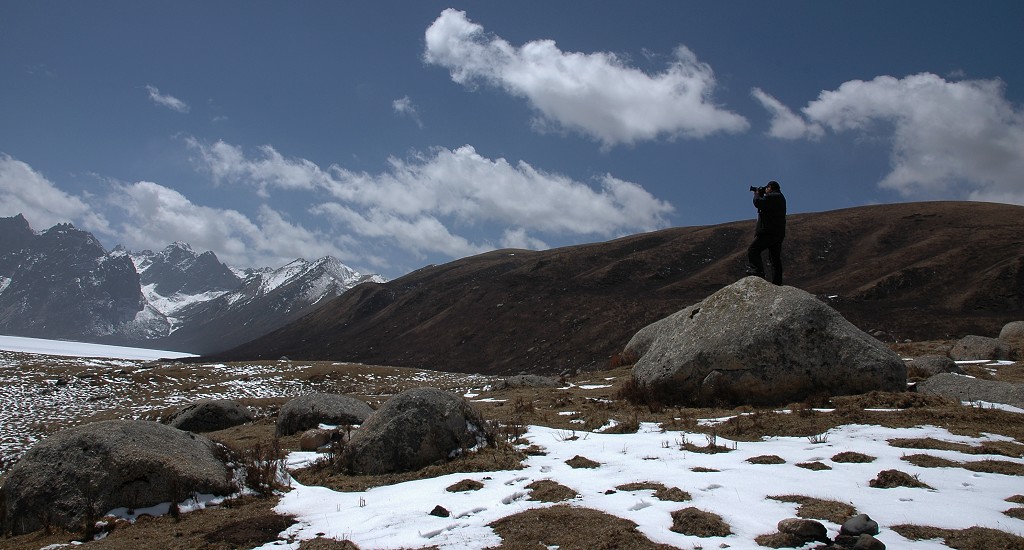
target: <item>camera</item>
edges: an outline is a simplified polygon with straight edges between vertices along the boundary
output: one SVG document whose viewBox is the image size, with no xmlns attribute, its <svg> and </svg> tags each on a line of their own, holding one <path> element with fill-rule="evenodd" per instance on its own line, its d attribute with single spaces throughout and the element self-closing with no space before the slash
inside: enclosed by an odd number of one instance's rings
<svg viewBox="0 0 1024 550">
<path fill-rule="evenodd" d="M 760 187 L 750 186 L 749 189 L 752 192 L 756 192 L 760 194 L 764 194 L 766 191 L 767 187 L 765 186 Z"/>
</svg>

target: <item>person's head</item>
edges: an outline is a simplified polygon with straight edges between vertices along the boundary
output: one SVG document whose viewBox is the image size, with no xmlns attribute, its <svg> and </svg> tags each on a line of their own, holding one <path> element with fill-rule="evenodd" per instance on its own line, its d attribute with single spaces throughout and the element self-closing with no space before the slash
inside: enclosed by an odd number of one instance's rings
<svg viewBox="0 0 1024 550">
<path fill-rule="evenodd" d="M 780 184 L 776 181 L 772 180 L 767 183 L 766 187 L 767 191 L 772 192 L 777 192 L 781 190 Z"/>
</svg>

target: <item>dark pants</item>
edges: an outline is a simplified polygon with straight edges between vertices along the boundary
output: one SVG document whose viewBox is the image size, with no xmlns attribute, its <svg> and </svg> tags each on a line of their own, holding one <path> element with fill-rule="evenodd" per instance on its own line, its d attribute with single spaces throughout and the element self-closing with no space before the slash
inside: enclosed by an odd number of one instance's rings
<svg viewBox="0 0 1024 550">
<path fill-rule="evenodd" d="M 748 249 L 748 260 L 750 269 L 760 276 L 764 276 L 765 272 L 764 266 L 761 255 L 763 250 L 767 249 L 769 252 L 769 259 L 772 269 L 772 282 L 777 285 L 783 285 L 783 266 L 781 258 L 782 243 L 785 236 L 766 235 L 762 234 L 755 237 L 755 239 Z"/>
</svg>

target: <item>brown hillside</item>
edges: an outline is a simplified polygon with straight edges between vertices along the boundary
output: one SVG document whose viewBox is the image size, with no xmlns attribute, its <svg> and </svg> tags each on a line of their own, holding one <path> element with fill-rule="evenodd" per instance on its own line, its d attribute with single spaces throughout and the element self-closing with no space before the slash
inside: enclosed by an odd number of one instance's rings
<svg viewBox="0 0 1024 550">
<path fill-rule="evenodd" d="M 290 358 L 323 359 L 466 372 L 493 373 L 546 372 L 603 368 L 638 329 L 703 298 L 742 277 L 753 220 L 712 226 L 675 228 L 598 243 L 543 251 L 501 250 L 422 269 L 385 284 L 363 284 L 310 315 L 267 336 L 220 355 L 218 359 Z M 820 296 L 863 330 L 883 330 L 897 339 L 938 339 L 972 334 L 995 335 L 1006 321 L 1024 318 L 1024 206 L 969 202 L 929 202 L 860 207 L 830 212 L 790 215 L 785 251 L 786 283 Z"/>
</svg>

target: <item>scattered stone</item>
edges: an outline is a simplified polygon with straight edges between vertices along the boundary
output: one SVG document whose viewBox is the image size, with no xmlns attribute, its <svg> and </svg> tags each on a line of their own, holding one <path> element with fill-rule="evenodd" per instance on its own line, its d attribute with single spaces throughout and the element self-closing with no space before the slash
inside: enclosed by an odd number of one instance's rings
<svg viewBox="0 0 1024 550">
<path fill-rule="evenodd" d="M 325 424 L 338 426 L 345 425 L 360 425 L 373 413 L 373 409 L 366 403 L 356 398 L 344 395 L 324 393 L 313 393 L 294 398 L 287 402 L 282 408 L 278 416 L 276 435 L 280 437 L 289 435 Z"/>
<path fill-rule="evenodd" d="M 829 542 L 827 528 L 821 523 L 814 520 L 799 518 L 789 518 L 779 521 L 777 527 L 780 532 L 796 536 L 802 539 L 805 544 L 808 542 Z"/>
<path fill-rule="evenodd" d="M 1024 384 L 981 379 L 949 373 L 934 375 L 916 385 L 918 393 L 926 393 L 954 399 L 963 402 L 982 402 L 1007 404 L 1019 407 L 1024 407 Z"/>
<path fill-rule="evenodd" d="M 837 312 L 810 294 L 794 287 L 776 286 L 758 277 L 747 277 L 672 315 L 641 329 L 626 346 L 623 355 L 639 358 L 633 369 L 633 381 L 638 389 L 661 403 L 688 405 L 738 404 L 775 405 L 802 401 L 815 394 L 848 395 L 874 391 L 904 391 L 907 367 L 899 356 L 880 341 L 852 325 Z"/>
<path fill-rule="evenodd" d="M 443 517 L 445 518 L 450 517 L 450 512 L 446 509 L 440 505 L 436 505 L 429 514 L 433 516 L 439 517 Z"/>
<path fill-rule="evenodd" d="M 177 411 L 165 420 L 166 424 L 182 430 L 201 433 L 221 430 L 253 421 L 253 416 L 248 408 L 233 400 L 219 399 L 201 399 Z"/>
<path fill-rule="evenodd" d="M 327 429 L 323 428 L 313 428 L 303 432 L 299 442 L 300 450 L 310 452 L 317 451 L 332 443 L 347 441 L 349 431 L 336 428 Z"/>
<path fill-rule="evenodd" d="M 236 490 L 228 480 L 228 469 L 219 457 L 215 444 L 205 437 L 155 422 L 111 420 L 86 424 L 59 431 L 34 445 L 5 475 L 1 507 L 4 513 L 3 524 L 15 534 L 29 533 L 48 525 L 78 532 L 106 511 L 120 507 L 135 509 L 151 506 L 164 502 L 181 502 L 192 492 L 228 495 Z"/>
<path fill-rule="evenodd" d="M 926 356 L 917 357 L 908 362 L 907 366 L 910 374 L 922 378 L 927 378 L 942 373 L 946 373 L 965 374 L 962 368 L 956 364 L 954 360 L 947 356 L 933 355 L 924 355 Z"/>
<path fill-rule="evenodd" d="M 949 352 L 949 356 L 954 360 L 958 361 L 963 360 L 1001 360 L 1010 359 L 1011 349 L 1006 343 L 999 339 L 973 335 L 969 335 L 960 339 Z"/>
<path fill-rule="evenodd" d="M 512 376 L 505 379 L 496 381 L 491 389 L 495 390 L 499 390 L 511 388 L 556 388 L 563 385 L 555 378 L 538 375 L 527 374 Z"/>
<path fill-rule="evenodd" d="M 428 465 L 446 461 L 467 450 L 487 446 L 486 423 L 466 399 L 453 393 L 433 388 L 414 388 L 393 396 L 371 415 L 353 435 L 346 449 L 346 462 L 352 472 L 362 474 L 379 474 L 417 470 Z"/>
<path fill-rule="evenodd" d="M 849 519 L 841 525 L 840 531 L 840 535 L 859 536 L 863 534 L 874 535 L 879 534 L 879 525 L 866 514 L 860 514 Z"/>
<path fill-rule="evenodd" d="M 1024 339 L 1024 321 L 1012 321 L 1003 326 L 999 334 L 999 340 L 1009 340 Z"/>
</svg>

